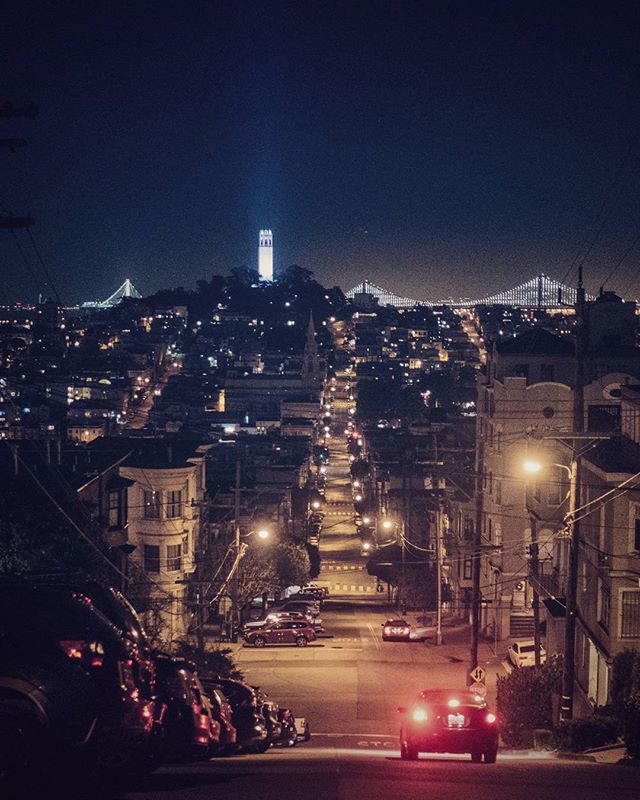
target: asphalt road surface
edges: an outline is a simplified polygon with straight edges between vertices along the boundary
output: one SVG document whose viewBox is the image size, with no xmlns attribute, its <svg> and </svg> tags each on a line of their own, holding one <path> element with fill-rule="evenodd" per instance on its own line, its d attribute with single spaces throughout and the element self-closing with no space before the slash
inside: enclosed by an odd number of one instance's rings
<svg viewBox="0 0 640 800">
<path fill-rule="evenodd" d="M 69 800 L 254 800 L 430 800 L 511 800 L 518 798 L 538 800 L 635 800 L 638 796 L 638 771 L 634 768 L 551 759 L 502 756 L 495 765 L 472 764 L 463 757 L 422 757 L 416 762 L 401 762 L 397 751 L 387 747 L 387 741 L 375 745 L 355 736 L 348 748 L 340 742 L 323 741 L 258 756 L 235 757 L 179 767 L 165 768 L 123 791 L 108 790 L 98 785 L 88 785 L 77 791 L 51 792 L 44 790 L 26 796 L 44 800 L 63 797 Z"/>
</svg>

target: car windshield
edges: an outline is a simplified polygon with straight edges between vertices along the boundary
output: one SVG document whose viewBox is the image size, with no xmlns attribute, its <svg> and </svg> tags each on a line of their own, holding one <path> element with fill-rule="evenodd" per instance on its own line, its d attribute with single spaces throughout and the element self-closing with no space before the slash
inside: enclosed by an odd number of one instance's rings
<svg viewBox="0 0 640 800">
<path fill-rule="evenodd" d="M 533 644 L 531 645 L 519 645 L 519 652 L 522 653 L 529 653 L 534 652 L 535 648 Z"/>
</svg>

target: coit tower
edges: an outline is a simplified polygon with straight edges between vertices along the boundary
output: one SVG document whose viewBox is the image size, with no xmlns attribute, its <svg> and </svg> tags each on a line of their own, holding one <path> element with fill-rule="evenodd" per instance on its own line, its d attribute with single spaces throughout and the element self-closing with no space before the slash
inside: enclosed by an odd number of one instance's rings
<svg viewBox="0 0 640 800">
<path fill-rule="evenodd" d="M 271 230 L 260 230 L 259 237 L 258 269 L 261 281 L 273 281 L 273 235 Z"/>
</svg>

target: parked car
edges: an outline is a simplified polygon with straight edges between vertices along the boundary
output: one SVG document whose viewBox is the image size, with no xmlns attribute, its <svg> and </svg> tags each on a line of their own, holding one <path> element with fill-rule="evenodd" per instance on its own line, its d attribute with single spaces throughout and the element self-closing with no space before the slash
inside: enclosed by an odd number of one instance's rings
<svg viewBox="0 0 640 800">
<path fill-rule="evenodd" d="M 163 733 L 160 744 L 162 760 L 168 762 L 183 762 L 207 759 L 218 751 L 220 743 L 220 725 L 213 715 L 212 709 L 203 687 L 198 678 L 194 664 L 186 660 L 163 654 L 155 654 L 157 682 L 157 698 L 167 706 L 163 719 Z"/>
<path fill-rule="evenodd" d="M 307 719 L 303 717 L 295 717 L 295 725 L 297 737 L 297 741 L 307 741 L 311 738 L 310 727 L 309 723 Z"/>
<path fill-rule="evenodd" d="M 473 762 L 495 763 L 498 749 L 499 729 L 496 714 L 490 711 L 485 700 L 478 695 L 467 691 L 426 690 L 421 692 L 411 706 L 397 708 L 402 716 L 400 735 L 401 759 L 416 760 L 421 752 L 470 753 Z"/>
<path fill-rule="evenodd" d="M 272 611 L 296 611 L 314 617 L 320 616 L 320 609 L 318 601 L 288 599 L 279 603 L 273 607 Z"/>
<path fill-rule="evenodd" d="M 311 593 L 316 595 L 317 599 L 326 599 L 329 595 L 329 590 L 328 586 L 321 586 L 315 583 L 311 583 L 306 585 L 302 587 L 302 591 L 307 593 Z"/>
<path fill-rule="evenodd" d="M 260 648 L 270 644 L 294 644 L 300 647 L 306 647 L 309 641 L 313 641 L 317 638 L 314 629 L 307 621 L 291 620 L 282 620 L 269 625 L 246 633 L 244 638 L 247 644 Z"/>
<path fill-rule="evenodd" d="M 0 606 L 3 610 L 0 620 L 0 716 L 4 730 L 15 735 L 19 744 L 11 759 L 12 776 L 66 764 L 98 771 L 115 769 L 124 775 L 152 734 L 153 704 L 141 667 L 140 653 L 95 605 L 89 597 L 68 587 L 35 585 L 25 580 L 2 579 L 0 583 Z"/>
<path fill-rule="evenodd" d="M 291 620 L 306 621 L 313 626 L 316 632 L 320 632 L 324 631 L 323 623 L 321 617 L 314 617 L 309 614 L 295 611 L 275 611 L 270 613 L 262 619 L 249 622 L 243 626 L 243 633 L 258 629 L 279 621 L 287 619 Z"/>
<path fill-rule="evenodd" d="M 290 595 L 289 600 L 294 602 L 305 601 L 309 602 L 314 605 L 315 605 L 320 609 L 322 608 L 323 600 L 316 592 L 308 592 L 301 590 L 294 594 Z"/>
<path fill-rule="evenodd" d="M 223 692 L 232 708 L 233 716 L 233 723 L 237 732 L 237 745 L 240 750 L 246 752 L 264 752 L 269 746 L 267 730 L 264 719 L 258 708 L 256 693 L 253 688 L 243 682 L 230 679 L 217 678 L 214 680 L 205 682 L 210 689 L 217 688 Z"/>
<path fill-rule="evenodd" d="M 207 693 L 211 706 L 214 717 L 218 722 L 220 726 L 220 744 L 217 755 L 233 755 L 237 750 L 237 731 L 233 723 L 233 710 L 227 699 L 221 689 L 213 687 Z"/>
<path fill-rule="evenodd" d="M 298 740 L 298 735 L 295 718 L 291 710 L 287 708 L 278 708 L 278 719 L 281 725 L 281 734 L 279 740 L 274 743 L 277 745 L 291 747 L 295 746 Z"/>
<path fill-rule="evenodd" d="M 278 715 L 279 709 L 278 705 L 272 700 L 258 687 L 253 687 L 256 692 L 258 707 L 264 719 L 267 731 L 269 745 L 272 746 L 279 742 L 281 737 L 283 728 Z"/>
<path fill-rule="evenodd" d="M 517 667 L 524 667 L 535 666 L 535 647 L 534 638 L 529 639 L 524 639 L 513 641 L 509 646 L 507 650 L 507 655 L 510 662 Z M 540 664 L 546 663 L 546 650 L 541 645 L 540 650 Z"/>
</svg>

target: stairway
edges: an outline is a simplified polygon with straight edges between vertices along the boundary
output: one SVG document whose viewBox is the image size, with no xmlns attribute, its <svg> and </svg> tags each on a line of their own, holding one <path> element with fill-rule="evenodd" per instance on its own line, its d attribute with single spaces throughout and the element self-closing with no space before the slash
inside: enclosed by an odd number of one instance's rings
<svg viewBox="0 0 640 800">
<path fill-rule="evenodd" d="M 510 629 L 509 634 L 511 638 L 531 638 L 534 634 L 534 620 L 533 615 L 517 614 L 511 614 L 510 619 Z"/>
</svg>

